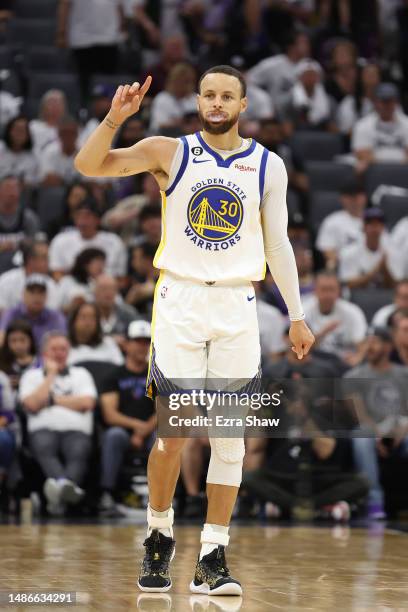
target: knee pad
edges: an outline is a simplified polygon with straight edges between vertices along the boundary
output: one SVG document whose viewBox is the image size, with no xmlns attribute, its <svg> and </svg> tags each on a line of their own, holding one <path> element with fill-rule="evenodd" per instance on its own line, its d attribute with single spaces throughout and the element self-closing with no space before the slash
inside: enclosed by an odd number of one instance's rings
<svg viewBox="0 0 408 612">
<path fill-rule="evenodd" d="M 245 453 L 245 446 L 243 438 L 210 438 L 211 450 L 211 455 L 207 477 L 207 483 L 240 487 L 242 478 L 242 470 L 243 460 Z"/>
</svg>

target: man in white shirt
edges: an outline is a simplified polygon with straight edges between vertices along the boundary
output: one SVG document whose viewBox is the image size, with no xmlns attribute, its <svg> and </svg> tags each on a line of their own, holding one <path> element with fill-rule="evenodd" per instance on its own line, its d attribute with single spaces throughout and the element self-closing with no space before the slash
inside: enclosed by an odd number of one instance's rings
<svg viewBox="0 0 408 612">
<path fill-rule="evenodd" d="M 348 245 L 362 240 L 363 234 L 363 212 L 367 203 L 367 197 L 364 191 L 355 181 L 351 183 L 346 184 L 342 190 L 340 199 L 343 210 L 334 212 L 328 215 L 323 221 L 319 229 L 316 241 L 316 248 L 323 253 L 326 263 L 327 269 L 335 269 L 339 251 Z"/>
<path fill-rule="evenodd" d="M 373 162 L 393 162 L 408 163 L 408 118 L 399 107 L 399 95 L 397 87 L 391 83 L 381 83 L 376 90 L 375 112 L 371 113 L 367 116 L 356 122 L 353 130 L 351 147 L 358 161 L 358 169 L 363 172 Z"/>
<path fill-rule="evenodd" d="M 58 141 L 58 125 L 67 112 L 67 102 L 65 94 L 61 90 L 51 89 L 44 94 L 40 102 L 39 117 L 30 121 L 30 131 L 33 142 L 34 153 L 39 156 L 48 145 Z"/>
<path fill-rule="evenodd" d="M 267 91 L 271 97 L 275 108 L 279 103 L 281 96 L 289 91 L 296 81 L 296 67 L 301 60 L 310 56 L 310 42 L 308 36 L 304 33 L 295 33 L 289 40 L 284 53 L 264 59 L 247 72 L 248 84 L 253 84 Z"/>
<path fill-rule="evenodd" d="M 79 174 L 74 167 L 74 159 L 78 151 L 77 143 L 79 131 L 77 122 L 72 117 L 66 117 L 60 121 L 58 128 L 58 141 L 51 143 L 44 149 L 40 159 L 40 180 L 43 186 L 58 186 L 70 183 L 79 178 Z"/>
<path fill-rule="evenodd" d="M 375 207 L 364 210 L 364 240 L 355 242 L 341 250 L 339 254 L 339 278 L 348 285 L 350 289 L 372 287 L 384 288 L 392 286 L 393 280 L 388 268 L 388 256 L 384 214 L 381 209 Z"/>
<path fill-rule="evenodd" d="M 75 229 L 61 232 L 52 240 L 50 247 L 50 268 L 56 281 L 71 270 L 77 255 L 86 248 L 93 247 L 101 248 L 106 254 L 106 272 L 115 277 L 120 278 L 126 276 L 127 266 L 127 255 L 125 246 L 119 237 L 115 234 L 100 230 L 100 214 L 96 202 L 91 199 L 86 199 L 77 206 L 74 215 Z"/>
<path fill-rule="evenodd" d="M 25 287 L 26 278 L 33 274 L 38 274 L 45 275 L 47 279 L 47 298 L 46 307 L 53 309 L 58 309 L 60 305 L 60 294 L 58 286 L 52 278 L 48 276 L 48 245 L 46 241 L 42 240 L 36 240 L 22 244 L 23 266 L 19 268 L 14 268 L 4 273 L 0 277 L 0 311 L 6 310 L 15 306 L 22 301 Z"/>
<path fill-rule="evenodd" d="M 96 402 L 97 392 L 92 377 L 85 368 L 77 367 L 67 368 L 67 361 L 70 345 L 65 335 L 57 332 L 51 332 L 44 338 L 43 347 L 44 368 L 27 370 L 20 381 L 20 398 L 28 417 L 29 443 L 34 456 L 39 463 L 46 477 L 44 493 L 48 503 L 47 508 L 50 514 L 59 515 L 64 513 L 65 504 L 76 504 L 82 499 L 84 492 L 80 487 L 85 477 L 91 446 L 93 423 L 93 412 Z"/>
<path fill-rule="evenodd" d="M 278 112 L 282 120 L 290 122 L 292 129 L 328 129 L 330 120 L 332 119 L 332 105 L 330 99 L 323 86 L 322 79 L 323 72 L 319 63 L 309 58 L 300 61 L 296 67 L 295 73 L 296 77 L 296 81 L 291 89 L 286 95 L 282 96 L 279 106 Z"/>
<path fill-rule="evenodd" d="M 408 310 L 408 279 L 399 281 L 395 289 L 394 302 L 384 306 L 377 311 L 373 318 L 372 323 L 373 327 L 387 327 L 389 317 L 397 310 Z"/>
<path fill-rule="evenodd" d="M 361 346 L 366 334 L 367 324 L 364 314 L 360 307 L 340 298 L 340 285 L 335 273 L 325 271 L 318 274 L 316 280 L 315 296 L 310 298 L 304 305 L 305 315 L 315 336 L 317 348 L 337 355 L 344 361 L 350 365 L 355 365 L 360 362 L 362 357 Z"/>
</svg>

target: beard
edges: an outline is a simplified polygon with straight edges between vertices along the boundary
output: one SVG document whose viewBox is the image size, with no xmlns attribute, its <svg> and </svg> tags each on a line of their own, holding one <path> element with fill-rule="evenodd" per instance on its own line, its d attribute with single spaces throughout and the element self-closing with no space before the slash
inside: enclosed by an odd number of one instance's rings
<svg viewBox="0 0 408 612">
<path fill-rule="evenodd" d="M 218 123 L 214 123 L 210 122 L 205 118 L 200 109 L 199 108 L 198 113 L 200 121 L 205 131 L 212 135 L 219 135 L 227 133 L 239 120 L 239 113 L 238 113 L 230 118 Z"/>
</svg>

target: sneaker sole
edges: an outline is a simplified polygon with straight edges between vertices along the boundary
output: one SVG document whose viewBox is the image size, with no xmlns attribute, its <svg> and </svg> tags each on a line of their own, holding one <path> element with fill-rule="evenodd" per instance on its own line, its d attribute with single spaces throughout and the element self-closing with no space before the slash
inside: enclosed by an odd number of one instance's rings
<svg viewBox="0 0 408 612">
<path fill-rule="evenodd" d="M 145 587 L 140 584 L 139 580 L 137 581 L 137 585 L 140 590 L 144 592 L 153 593 L 158 592 L 156 593 L 161 593 L 166 592 L 170 590 L 172 586 L 172 582 L 170 578 L 170 584 L 164 587 Z M 175 555 L 175 547 L 174 549 L 170 560 L 170 564 L 173 559 L 174 559 Z"/>
<path fill-rule="evenodd" d="M 235 583 L 228 583 L 224 584 L 217 588 L 211 590 L 209 585 L 207 583 L 203 583 L 200 585 L 195 585 L 193 580 L 190 584 L 190 591 L 195 594 L 216 595 L 229 595 L 233 596 L 242 595 L 242 588 L 239 584 Z"/>
</svg>

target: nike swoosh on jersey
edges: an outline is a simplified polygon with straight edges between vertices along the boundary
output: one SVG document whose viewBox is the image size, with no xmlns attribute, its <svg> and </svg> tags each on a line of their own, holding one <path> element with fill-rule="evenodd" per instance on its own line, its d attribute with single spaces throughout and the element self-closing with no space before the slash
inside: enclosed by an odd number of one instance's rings
<svg viewBox="0 0 408 612">
<path fill-rule="evenodd" d="M 209 162 L 212 160 L 208 159 L 200 160 L 196 158 L 193 158 L 193 163 L 197 164 L 198 163 L 202 163 Z"/>
<path fill-rule="evenodd" d="M 247 296 L 247 300 L 250 301 L 251 301 L 255 298 L 255 294 L 254 296 Z"/>
</svg>

